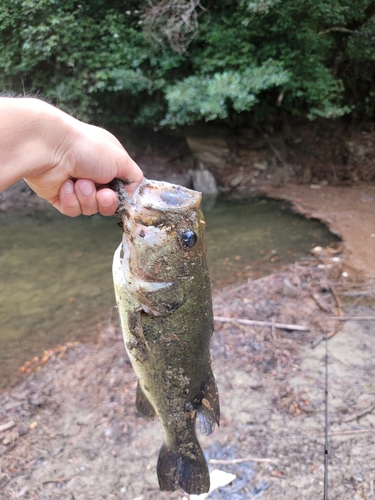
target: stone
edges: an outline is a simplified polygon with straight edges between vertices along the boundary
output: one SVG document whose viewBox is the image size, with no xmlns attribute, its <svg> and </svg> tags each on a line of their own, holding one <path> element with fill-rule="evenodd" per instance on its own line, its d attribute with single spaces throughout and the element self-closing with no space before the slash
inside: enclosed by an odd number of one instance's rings
<svg viewBox="0 0 375 500">
<path fill-rule="evenodd" d="M 230 155 L 230 151 L 226 141 L 220 138 L 215 138 L 195 137 L 187 136 L 186 139 L 189 147 L 195 159 L 199 162 L 201 162 L 205 165 L 216 168 L 223 168 L 227 165 Z"/>
<path fill-rule="evenodd" d="M 191 170 L 189 172 L 191 176 L 192 180 L 193 189 L 201 192 L 206 195 L 218 195 L 219 192 L 216 181 L 214 177 L 211 172 L 207 169 L 201 168 L 203 169 Z"/>
<path fill-rule="evenodd" d="M 245 177 L 244 174 L 240 173 L 240 174 L 235 175 L 230 182 L 230 186 L 234 188 L 240 185 L 243 181 Z"/>
<path fill-rule="evenodd" d="M 291 283 L 286 277 L 283 282 L 283 295 L 287 297 L 294 298 L 298 296 L 298 288 Z"/>
<path fill-rule="evenodd" d="M 268 164 L 265 160 L 264 162 L 255 162 L 253 166 L 258 170 L 263 171 L 267 170 L 268 166 Z"/>
</svg>

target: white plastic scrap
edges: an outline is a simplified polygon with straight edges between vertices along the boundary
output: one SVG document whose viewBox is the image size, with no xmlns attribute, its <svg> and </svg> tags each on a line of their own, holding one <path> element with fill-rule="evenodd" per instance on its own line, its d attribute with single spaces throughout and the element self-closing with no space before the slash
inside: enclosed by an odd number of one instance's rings
<svg viewBox="0 0 375 500">
<path fill-rule="evenodd" d="M 235 478 L 236 480 L 236 475 L 232 474 L 220 470 L 214 469 L 210 474 L 210 483 L 211 483 L 209 492 L 198 495 L 191 494 L 189 497 L 190 500 L 203 500 L 207 498 L 210 493 L 216 489 L 229 485 Z"/>
</svg>

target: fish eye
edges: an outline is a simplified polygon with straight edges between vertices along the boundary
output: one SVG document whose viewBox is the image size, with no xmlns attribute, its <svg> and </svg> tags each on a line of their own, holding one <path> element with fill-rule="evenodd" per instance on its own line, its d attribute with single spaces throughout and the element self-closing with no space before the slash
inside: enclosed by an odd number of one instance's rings
<svg viewBox="0 0 375 500">
<path fill-rule="evenodd" d="M 181 241 L 183 246 L 187 248 L 192 248 L 195 244 L 197 241 L 197 236 L 195 232 L 193 231 L 187 230 L 189 231 L 185 231 L 181 236 Z"/>
</svg>

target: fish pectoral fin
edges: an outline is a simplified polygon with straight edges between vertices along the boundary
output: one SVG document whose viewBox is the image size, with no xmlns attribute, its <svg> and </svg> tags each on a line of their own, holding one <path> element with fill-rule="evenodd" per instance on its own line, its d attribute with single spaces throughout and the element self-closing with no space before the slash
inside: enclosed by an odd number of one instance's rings
<svg viewBox="0 0 375 500">
<path fill-rule="evenodd" d="M 219 426 L 220 420 L 220 408 L 218 391 L 215 379 L 210 366 L 207 377 L 202 389 L 201 394 L 202 398 L 200 404 L 196 407 L 198 414 L 198 424 L 200 431 L 203 435 L 208 435 L 212 433 L 216 425 Z"/>
<path fill-rule="evenodd" d="M 149 420 L 153 420 L 156 415 L 154 408 L 150 402 L 141 386 L 138 380 L 136 391 L 136 406 L 137 410 L 145 419 Z"/>
<path fill-rule="evenodd" d="M 190 453 L 182 453 L 178 448 L 175 450 L 164 444 L 160 450 L 157 466 L 157 471 L 160 489 L 164 491 L 175 491 L 181 488 L 187 493 L 197 495 L 208 492 L 210 487 L 210 480 L 209 473 L 205 458 L 198 442 Z"/>
</svg>

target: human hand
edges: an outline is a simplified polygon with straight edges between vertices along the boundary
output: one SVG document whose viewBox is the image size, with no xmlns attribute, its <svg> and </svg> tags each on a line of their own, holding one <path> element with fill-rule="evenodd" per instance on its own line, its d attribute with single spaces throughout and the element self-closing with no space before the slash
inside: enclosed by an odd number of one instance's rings
<svg viewBox="0 0 375 500">
<path fill-rule="evenodd" d="M 91 215 L 99 211 L 102 215 L 113 215 L 117 208 L 117 198 L 114 192 L 107 187 L 109 182 L 116 178 L 122 179 L 130 195 L 142 181 L 143 173 L 115 137 L 103 129 L 83 123 L 60 110 L 38 99 L 30 98 L 14 98 L 0 97 L 0 192 L 15 182 L 23 178 L 39 196 L 46 199 L 63 214 L 74 217 L 82 214 Z"/>
<path fill-rule="evenodd" d="M 117 198 L 115 192 L 106 187 L 111 180 L 118 178 L 126 182 L 130 196 L 142 180 L 143 176 L 142 172 L 115 137 L 105 130 L 73 119 L 72 125 L 68 135 L 64 137 L 61 144 L 55 154 L 54 160 L 50 162 L 51 167 L 35 175 L 26 177 L 25 180 L 32 189 L 40 196 L 46 199 L 63 214 L 73 217 L 83 214 L 90 215 L 99 212 L 103 215 L 113 215 L 117 208 Z"/>
</svg>

